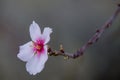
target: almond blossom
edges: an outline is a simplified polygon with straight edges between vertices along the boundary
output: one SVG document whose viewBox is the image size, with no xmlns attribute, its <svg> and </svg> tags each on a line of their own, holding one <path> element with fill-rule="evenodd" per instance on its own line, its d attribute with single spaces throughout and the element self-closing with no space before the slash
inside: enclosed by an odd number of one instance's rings
<svg viewBox="0 0 120 80">
<path fill-rule="evenodd" d="M 32 75 L 36 75 L 38 73 L 42 71 L 45 65 L 45 61 L 46 62 L 48 58 L 47 49 L 47 45 L 46 45 L 50 40 L 50 34 L 52 33 L 52 29 L 48 27 L 44 28 L 43 32 L 42 34 L 39 26 L 34 20 L 33 22 L 30 26 L 29 30 L 31 39 L 33 40 L 31 41 L 30 41 L 23 45 L 19 47 L 19 53 L 17 55 L 18 58 L 23 61 L 26 62 L 26 68 L 27 72 L 28 72 Z"/>
</svg>

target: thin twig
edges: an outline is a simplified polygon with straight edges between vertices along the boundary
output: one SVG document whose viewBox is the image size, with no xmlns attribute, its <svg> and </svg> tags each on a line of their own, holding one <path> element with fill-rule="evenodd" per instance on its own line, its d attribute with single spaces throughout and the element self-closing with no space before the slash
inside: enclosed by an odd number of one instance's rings
<svg viewBox="0 0 120 80">
<path fill-rule="evenodd" d="M 87 43 L 83 45 L 84 46 L 80 48 L 77 52 L 73 53 L 69 53 L 65 52 L 62 45 L 60 45 L 60 50 L 59 51 L 53 50 L 52 51 L 51 47 L 48 47 L 48 52 L 50 56 L 59 56 L 60 55 L 65 57 L 66 58 L 73 58 L 74 59 L 82 55 L 83 55 L 83 54 L 88 47 L 94 43 L 98 41 L 98 40 L 101 36 L 101 35 L 105 30 L 111 26 L 113 22 L 116 18 L 120 12 L 120 4 L 118 4 L 118 8 L 117 9 L 114 13 L 110 18 L 109 20 L 108 18 L 108 22 L 107 20 L 104 25 L 100 28 L 97 30 L 96 29 L 96 33 L 89 39 Z"/>
</svg>

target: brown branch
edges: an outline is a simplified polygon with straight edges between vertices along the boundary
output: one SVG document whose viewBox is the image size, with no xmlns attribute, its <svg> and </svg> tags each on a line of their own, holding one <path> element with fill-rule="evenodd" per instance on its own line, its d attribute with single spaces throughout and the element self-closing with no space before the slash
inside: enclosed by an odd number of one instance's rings
<svg viewBox="0 0 120 80">
<path fill-rule="evenodd" d="M 116 18 L 120 12 L 120 4 L 118 4 L 118 8 L 117 9 L 114 13 L 110 18 L 109 20 L 108 18 L 108 22 L 107 20 L 104 25 L 102 27 L 95 31 L 97 32 L 89 39 L 87 43 L 82 46 L 84 47 L 82 47 L 76 52 L 72 54 L 73 53 L 69 53 L 65 52 L 62 46 L 61 44 L 60 46 L 60 50 L 59 51 L 53 50 L 49 47 L 48 48 L 48 52 L 50 56 L 59 56 L 60 55 L 65 57 L 66 58 L 73 58 L 74 59 L 82 55 L 83 55 L 83 54 L 88 47 L 94 43 L 97 42 L 103 32 L 112 25 L 113 22 Z"/>
</svg>

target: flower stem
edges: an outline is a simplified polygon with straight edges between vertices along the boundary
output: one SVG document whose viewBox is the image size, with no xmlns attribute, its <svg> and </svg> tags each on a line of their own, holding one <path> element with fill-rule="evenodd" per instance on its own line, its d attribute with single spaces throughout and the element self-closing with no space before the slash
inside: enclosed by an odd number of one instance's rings
<svg viewBox="0 0 120 80">
<path fill-rule="evenodd" d="M 62 45 L 60 45 L 60 50 L 59 51 L 53 50 L 49 47 L 48 48 L 48 52 L 50 56 L 60 56 L 58 55 L 63 56 L 69 58 L 73 58 L 74 59 L 79 57 L 82 56 L 85 51 L 88 47 L 94 43 L 96 43 L 99 39 L 105 30 L 111 26 L 113 22 L 116 18 L 120 12 L 120 4 L 118 4 L 118 6 L 116 10 L 112 16 L 102 25 L 104 26 L 102 26 L 98 29 L 97 29 L 95 33 L 88 41 L 88 42 L 85 43 L 79 50 L 74 53 L 67 53 L 64 49 Z"/>
</svg>

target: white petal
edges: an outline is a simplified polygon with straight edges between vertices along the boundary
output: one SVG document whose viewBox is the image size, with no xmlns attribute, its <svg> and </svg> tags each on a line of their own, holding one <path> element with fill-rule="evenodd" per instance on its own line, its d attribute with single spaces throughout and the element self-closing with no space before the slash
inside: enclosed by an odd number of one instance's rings
<svg viewBox="0 0 120 80">
<path fill-rule="evenodd" d="M 46 29 L 45 27 L 42 35 L 42 36 L 45 41 L 45 44 L 49 42 L 50 38 L 50 34 L 52 33 L 52 29 L 48 27 Z"/>
<path fill-rule="evenodd" d="M 34 20 L 33 22 L 30 26 L 30 30 L 29 28 L 30 34 L 32 41 L 36 41 L 36 39 L 38 39 L 41 35 L 41 31 L 39 26 Z"/>
<path fill-rule="evenodd" d="M 32 41 L 29 42 L 19 47 L 19 54 L 18 52 L 17 57 L 23 61 L 27 62 L 25 61 L 27 61 L 34 55 L 32 47 Z"/>
<path fill-rule="evenodd" d="M 34 75 L 42 71 L 44 67 L 44 65 L 48 58 L 47 51 L 47 47 L 45 45 L 44 49 L 45 47 L 45 52 L 43 53 L 39 56 L 37 54 L 35 55 L 27 62 L 26 67 L 27 71 L 32 75 Z"/>
<path fill-rule="evenodd" d="M 48 50 L 46 44 L 44 47 L 44 53 L 43 53 L 39 56 L 40 58 L 41 64 L 45 64 L 46 60 L 47 62 L 48 57 L 47 50 Z"/>
</svg>

